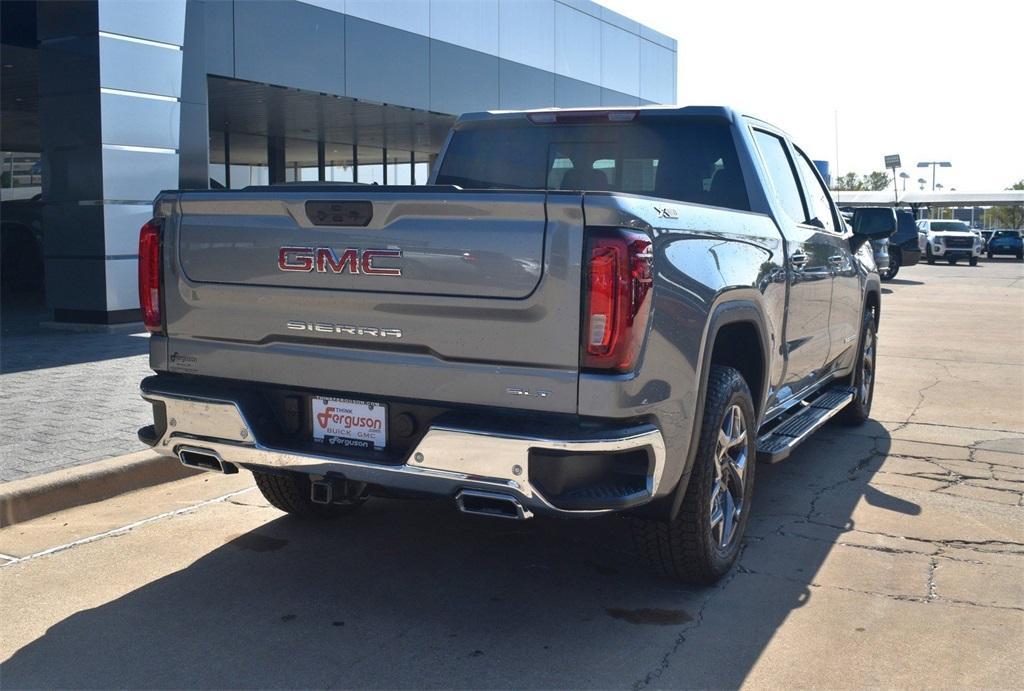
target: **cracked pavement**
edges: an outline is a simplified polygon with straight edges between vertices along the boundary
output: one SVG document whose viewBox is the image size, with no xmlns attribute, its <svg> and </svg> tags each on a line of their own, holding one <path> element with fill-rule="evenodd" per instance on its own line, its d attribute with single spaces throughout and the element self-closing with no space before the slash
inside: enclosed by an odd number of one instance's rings
<svg viewBox="0 0 1024 691">
<path fill-rule="evenodd" d="M 1024 675 L 1024 264 L 995 261 L 976 267 L 940 265 L 905 268 L 884 294 L 873 421 L 855 430 L 828 425 L 782 464 L 759 467 L 751 521 L 738 567 L 713 589 L 684 588 L 639 568 L 622 521 L 612 518 L 575 522 L 542 519 L 516 523 L 459 516 L 447 502 L 373 500 L 356 516 L 331 524 L 306 524 L 283 517 L 252 490 L 250 476 L 198 476 L 0 530 L 0 615 L 5 623 L 0 652 L 5 687 L 520 687 L 627 688 L 710 687 L 1021 687 Z"/>
</svg>

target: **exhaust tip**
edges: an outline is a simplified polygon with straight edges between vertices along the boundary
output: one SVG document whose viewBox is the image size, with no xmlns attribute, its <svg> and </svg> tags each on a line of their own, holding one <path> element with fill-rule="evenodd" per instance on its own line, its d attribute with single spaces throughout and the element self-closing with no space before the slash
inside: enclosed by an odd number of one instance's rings
<svg viewBox="0 0 1024 691">
<path fill-rule="evenodd" d="M 177 450 L 178 457 L 181 463 L 187 467 L 214 472 L 219 472 L 225 474 L 234 474 L 238 472 L 238 468 L 234 464 L 223 461 L 216 453 L 208 450 L 186 447 L 182 447 Z"/>
<path fill-rule="evenodd" d="M 532 512 L 527 509 L 515 498 L 509 495 L 473 490 L 461 490 L 456 496 L 455 500 L 459 511 L 463 513 L 516 520 L 525 520 L 533 517 Z"/>
</svg>

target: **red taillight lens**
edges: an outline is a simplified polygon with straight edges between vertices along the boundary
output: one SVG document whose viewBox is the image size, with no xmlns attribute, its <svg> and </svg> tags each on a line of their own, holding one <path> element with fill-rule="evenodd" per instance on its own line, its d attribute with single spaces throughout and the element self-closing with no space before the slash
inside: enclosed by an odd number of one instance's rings
<svg viewBox="0 0 1024 691">
<path fill-rule="evenodd" d="M 583 368 L 619 372 L 630 371 L 634 366 L 642 344 L 650 309 L 652 277 L 652 245 L 648 235 L 622 230 L 594 233 L 589 236 L 583 340 L 581 354 Z"/>
<path fill-rule="evenodd" d="M 163 326 L 160 306 L 161 250 L 161 227 L 158 221 L 152 219 L 140 229 L 139 246 L 138 278 L 140 306 L 145 327 L 150 332 L 157 333 L 162 331 Z"/>
</svg>

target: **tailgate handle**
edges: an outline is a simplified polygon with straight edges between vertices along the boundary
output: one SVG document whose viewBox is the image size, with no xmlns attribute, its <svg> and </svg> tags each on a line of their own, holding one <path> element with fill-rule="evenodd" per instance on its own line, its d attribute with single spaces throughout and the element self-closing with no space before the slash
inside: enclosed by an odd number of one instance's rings
<svg viewBox="0 0 1024 691">
<path fill-rule="evenodd" d="M 372 203 L 368 201 L 306 201 L 305 206 L 305 211 L 310 222 L 317 226 L 365 227 L 369 224 L 373 217 L 373 210 Z"/>
</svg>

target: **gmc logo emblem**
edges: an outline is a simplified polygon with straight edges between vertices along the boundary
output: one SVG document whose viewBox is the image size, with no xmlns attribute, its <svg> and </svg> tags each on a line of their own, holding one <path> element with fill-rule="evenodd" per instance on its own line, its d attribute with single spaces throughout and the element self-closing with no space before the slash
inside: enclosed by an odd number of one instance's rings
<svg viewBox="0 0 1024 691">
<path fill-rule="evenodd" d="M 348 248 L 342 251 L 340 255 L 330 248 L 294 247 L 280 247 L 279 252 L 278 268 L 282 271 L 294 272 L 343 273 L 383 276 L 402 276 L 402 268 L 375 266 L 375 260 L 386 258 L 400 258 L 403 251 L 396 249 L 367 249 L 363 250 Z"/>
</svg>

